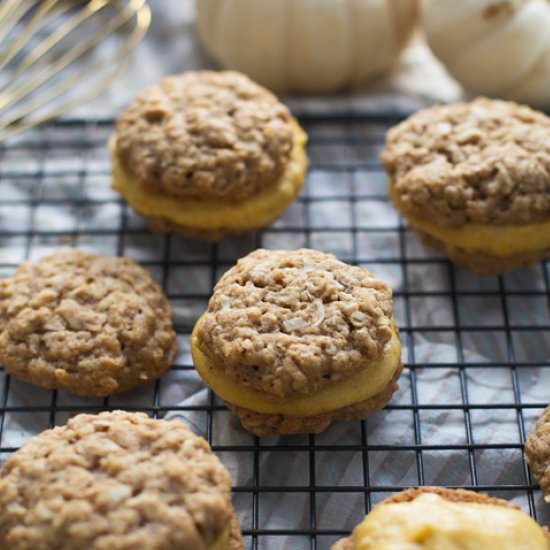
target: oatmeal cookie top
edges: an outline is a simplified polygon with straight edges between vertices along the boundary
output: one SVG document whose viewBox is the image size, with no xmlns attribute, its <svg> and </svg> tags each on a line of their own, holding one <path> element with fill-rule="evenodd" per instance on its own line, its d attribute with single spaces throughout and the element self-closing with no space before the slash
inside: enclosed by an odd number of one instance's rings
<svg viewBox="0 0 550 550">
<path fill-rule="evenodd" d="M 231 483 L 229 475 L 205 441 L 194 434 L 181 422 L 152 419 L 143 414 L 117 411 L 91 415 L 79 415 L 70 419 L 65 426 L 46 431 L 30 440 L 7 460 L 0 474 L 0 547 L 21 550 L 39 548 L 45 550 L 128 550 L 138 548 L 157 550 L 205 550 L 216 541 L 230 524 L 233 513 L 230 497 Z"/>
<path fill-rule="evenodd" d="M 442 226 L 458 226 L 468 223 L 493 224 L 523 224 L 550 220 L 550 117 L 526 107 L 509 102 L 479 98 L 472 102 L 433 107 L 419 112 L 390 131 L 382 158 L 390 178 L 392 192 L 406 213 L 429 219 Z"/>
<path fill-rule="evenodd" d="M 10 373 L 42 386 L 63 388 L 84 395 L 105 395 L 124 390 L 157 377 L 169 368 L 177 347 L 170 306 L 161 290 L 146 271 L 129 258 L 101 257 L 74 249 L 57 252 L 36 262 L 24 262 L 13 276 L 0 282 L 0 359 Z"/>
<path fill-rule="evenodd" d="M 324 387 L 353 375 L 381 356 L 393 335 L 392 294 L 387 285 L 374 277 L 364 268 L 350 266 L 337 260 L 334 256 L 313 250 L 302 249 L 293 251 L 279 251 L 257 250 L 242 259 L 222 277 L 216 286 L 207 311 L 199 323 L 197 334 L 200 349 L 214 362 L 222 366 L 231 378 L 274 397 L 311 394 Z"/>
<path fill-rule="evenodd" d="M 146 91 L 119 117 L 116 128 L 116 152 L 125 171 L 150 190 L 181 197 L 242 200 L 262 191 L 278 180 L 288 164 L 293 144 L 294 132 L 292 118 L 287 108 L 272 94 L 243 75 L 235 72 L 218 72 L 200 71 L 169 77 Z"/>
</svg>

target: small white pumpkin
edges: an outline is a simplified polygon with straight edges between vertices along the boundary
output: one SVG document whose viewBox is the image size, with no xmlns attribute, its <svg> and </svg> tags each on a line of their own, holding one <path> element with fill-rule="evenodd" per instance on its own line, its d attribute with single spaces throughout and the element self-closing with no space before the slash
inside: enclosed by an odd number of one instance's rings
<svg viewBox="0 0 550 550">
<path fill-rule="evenodd" d="M 203 45 L 224 68 L 237 70 L 245 73 L 258 82 L 278 92 L 324 93 L 359 85 L 384 72 L 393 65 L 410 36 L 416 20 L 417 0 L 197 0 L 198 30 Z"/>
<path fill-rule="evenodd" d="M 514 100 L 545 109 L 550 108 L 550 0 L 422 0 L 422 23 L 429 43 L 434 53 L 443 63 L 451 74 L 469 91 L 474 93 Z"/>
</svg>

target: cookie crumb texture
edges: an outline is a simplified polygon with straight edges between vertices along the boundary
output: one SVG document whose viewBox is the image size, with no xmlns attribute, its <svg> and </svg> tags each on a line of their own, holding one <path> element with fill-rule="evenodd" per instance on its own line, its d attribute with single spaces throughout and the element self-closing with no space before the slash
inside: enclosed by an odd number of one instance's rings
<svg viewBox="0 0 550 550">
<path fill-rule="evenodd" d="M 544 410 L 542 415 L 536 423 L 534 428 L 527 438 L 524 450 L 525 454 L 525 458 L 535 479 L 540 486 L 546 501 L 550 501 L 550 406 Z"/>
<path fill-rule="evenodd" d="M 9 373 L 20 379 L 48 389 L 59 388 L 81 395 L 102 396 L 123 391 L 157 378 L 170 368 L 177 350 L 176 336 L 172 326 L 171 309 L 164 295 L 145 270 L 128 258 L 100 257 L 73 249 L 48 256 L 36 263 L 24 262 L 13 276 L 0 282 L 0 359 Z"/>
<path fill-rule="evenodd" d="M 199 325 L 198 338 L 200 349 L 217 365 L 222 366 L 233 379 L 271 396 L 283 398 L 293 395 L 312 394 L 324 387 L 351 376 L 382 355 L 392 336 L 392 294 L 387 285 L 374 277 L 365 269 L 344 264 L 331 255 L 311 250 L 304 249 L 293 251 L 279 251 L 257 250 L 242 259 L 222 277 L 216 286 L 207 311 Z"/>
<path fill-rule="evenodd" d="M 227 471 L 212 452 L 206 441 L 195 435 L 181 422 L 149 419 L 145 414 L 118 411 L 96 415 L 81 415 L 71 418 L 65 426 L 46 431 L 32 439 L 7 460 L 0 474 L 0 548 L 16 550 L 134 550 L 140 548 L 151 550 L 207 550 L 223 533 L 234 519 L 230 497 L 231 481 Z"/>
<path fill-rule="evenodd" d="M 419 112 L 390 131 L 382 157 L 394 192 L 407 213 L 429 219 L 441 226 L 458 226 L 469 223 L 509 225 L 534 223 L 550 219 L 550 117 L 526 107 L 509 102 L 480 98 L 472 102 L 430 108 Z"/>
<path fill-rule="evenodd" d="M 293 130 L 290 112 L 274 95 L 239 73 L 200 71 L 169 77 L 143 93 L 118 119 L 116 127 L 116 150 L 125 171 L 151 190 L 180 197 L 243 200 L 274 184 L 280 177 L 289 161 L 293 143 Z"/>
</svg>

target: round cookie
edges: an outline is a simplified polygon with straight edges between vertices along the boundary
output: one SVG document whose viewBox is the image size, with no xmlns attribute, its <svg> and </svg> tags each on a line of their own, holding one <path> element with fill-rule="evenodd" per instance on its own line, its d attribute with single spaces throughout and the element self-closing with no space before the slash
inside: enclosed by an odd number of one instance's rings
<svg viewBox="0 0 550 550">
<path fill-rule="evenodd" d="M 526 440 L 524 450 L 525 459 L 530 468 L 534 478 L 540 486 L 545 497 L 545 501 L 550 503 L 550 405 L 544 411 Z"/>
<path fill-rule="evenodd" d="M 84 396 L 105 396 L 130 389 L 160 377 L 171 365 L 177 351 L 176 335 L 173 329 L 171 308 L 164 294 L 144 269 L 128 258 L 102 257 L 73 249 L 53 253 L 36 263 L 24 262 L 11 278 L 0 281 L 0 359 L 8 374 L 46 389 L 62 389 Z"/>
<path fill-rule="evenodd" d="M 207 311 L 196 324 L 192 339 L 192 352 L 195 366 L 203 379 L 239 417 L 244 427 L 259 436 L 290 433 L 322 432 L 335 420 L 361 419 L 386 404 L 397 387 L 396 382 L 402 370 L 399 336 L 393 319 L 392 294 L 387 285 L 374 277 L 365 269 L 344 264 L 331 255 L 312 250 L 303 249 L 292 251 L 257 250 L 242 259 L 222 277 L 216 286 Z"/>
<path fill-rule="evenodd" d="M 494 274 L 539 261 L 550 253 L 550 116 L 513 103 L 479 98 L 472 102 L 433 107 L 419 112 L 388 132 L 382 158 L 389 177 L 389 194 L 395 206 L 426 244 L 438 248 L 458 264 L 482 274 Z"/>
<path fill-rule="evenodd" d="M 386 528 L 392 535 L 402 529 L 410 528 L 413 540 L 405 547 L 423 548 L 435 548 L 436 543 L 446 548 L 449 542 L 453 548 L 466 547 L 461 545 L 460 533 L 457 527 L 460 523 L 460 516 L 452 517 L 454 528 L 450 538 L 446 540 L 444 531 L 439 539 L 433 538 L 433 525 L 421 525 L 424 519 L 430 519 L 430 515 L 412 515 L 410 520 L 398 525 L 394 517 L 391 523 L 385 523 L 382 514 L 378 514 L 375 524 L 370 516 L 374 512 L 379 513 L 387 505 L 406 504 L 426 495 L 431 495 L 429 499 L 436 497 L 436 507 L 439 498 L 448 503 L 469 504 L 503 508 L 514 511 L 515 519 L 520 519 L 523 527 L 528 529 L 532 545 L 525 546 L 526 550 L 550 550 L 550 536 L 547 529 L 539 526 L 532 520 L 523 514 L 518 507 L 504 500 L 462 489 L 449 489 L 441 487 L 420 487 L 405 490 L 390 497 L 375 506 L 371 514 L 367 515 L 363 523 L 357 526 L 352 536 L 342 539 L 332 546 L 332 550 L 366 550 L 370 548 L 393 548 L 392 543 L 389 539 L 381 546 L 376 546 L 376 542 L 371 538 L 378 531 Z M 501 549 L 501 546 L 487 546 L 488 540 L 484 539 L 486 550 Z M 364 529 L 369 516 L 372 523 L 366 534 Z M 452 526 L 451 521 L 443 522 L 439 517 L 441 525 Z M 520 546 L 510 546 L 516 549 Z M 487 527 L 494 527 L 489 523 Z"/>
<path fill-rule="evenodd" d="M 169 77 L 141 94 L 129 108 L 119 116 L 115 133 L 110 142 L 113 164 L 113 187 L 125 197 L 133 208 L 149 220 L 154 228 L 161 231 L 177 231 L 194 237 L 217 238 L 228 232 L 242 232 L 265 226 L 281 215 L 301 190 L 307 166 L 305 150 L 306 136 L 285 106 L 272 94 L 240 73 L 200 71 Z"/>
<path fill-rule="evenodd" d="M 182 422 L 151 419 L 144 414 L 117 411 L 91 415 L 79 415 L 70 419 L 65 426 L 46 431 L 30 440 L 7 460 L 0 472 L 0 547 L 16 550 L 133 550 L 137 548 L 152 550 L 243 550 L 239 524 L 231 503 L 231 479 L 226 469 L 212 452 L 207 442 L 194 434 Z"/>
</svg>

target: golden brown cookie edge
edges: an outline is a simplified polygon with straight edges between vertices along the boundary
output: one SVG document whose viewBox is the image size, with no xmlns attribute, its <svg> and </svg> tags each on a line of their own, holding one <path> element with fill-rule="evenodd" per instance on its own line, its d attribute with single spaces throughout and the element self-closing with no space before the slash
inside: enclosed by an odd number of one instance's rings
<svg viewBox="0 0 550 550">
<path fill-rule="evenodd" d="M 200 240 L 216 242 L 221 240 L 226 237 L 233 235 L 241 235 L 261 230 L 269 226 L 281 216 L 285 212 L 283 211 L 271 219 L 267 220 L 253 229 L 246 229 L 240 230 L 228 229 L 206 230 L 199 229 L 188 226 L 178 224 L 167 219 L 163 218 L 148 217 L 140 213 L 144 218 L 153 232 L 158 233 L 173 233 L 192 240 Z M 136 206 L 131 206 L 137 211 Z M 285 209 L 289 207 L 291 203 L 289 203 Z"/>
<path fill-rule="evenodd" d="M 548 481 L 550 478 L 547 473 L 550 460 L 550 447 L 544 436 L 545 427 L 550 425 L 550 405 L 548 405 L 538 419 L 527 437 L 524 447 L 524 456 L 527 463 L 535 480 L 539 485 L 546 499 L 550 494 L 550 485 Z"/>
<path fill-rule="evenodd" d="M 397 382 L 403 370 L 402 362 L 396 371 L 392 379 L 383 390 L 366 400 L 343 408 L 309 417 L 296 417 L 279 414 L 270 414 L 260 413 L 226 402 L 227 407 L 239 418 L 244 428 L 259 437 L 267 437 L 277 435 L 283 435 L 309 433 L 320 433 L 325 430 L 335 421 L 345 421 L 362 420 L 372 413 L 383 408 L 389 401 L 399 386 Z"/>
<path fill-rule="evenodd" d="M 501 257 L 479 252 L 472 252 L 460 247 L 454 246 L 434 237 L 411 226 L 422 242 L 427 246 L 443 253 L 455 264 L 480 275 L 493 276 L 511 271 L 515 269 L 530 267 L 545 259 L 550 254 L 550 250 L 545 250 Z"/>
<path fill-rule="evenodd" d="M 244 543 L 240 523 L 238 518 L 233 507 L 233 516 L 231 522 L 231 529 L 229 541 L 227 550 L 244 550 Z"/>
</svg>

